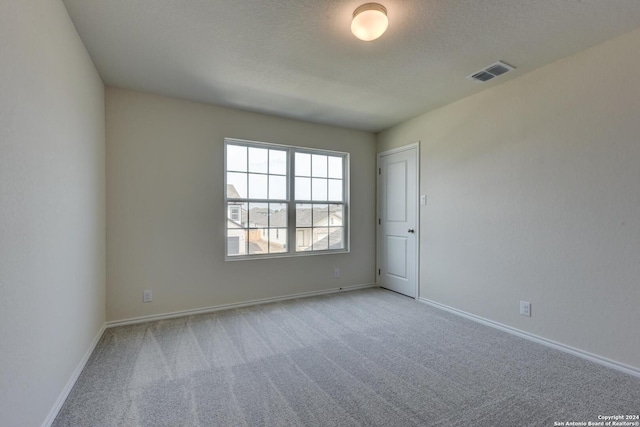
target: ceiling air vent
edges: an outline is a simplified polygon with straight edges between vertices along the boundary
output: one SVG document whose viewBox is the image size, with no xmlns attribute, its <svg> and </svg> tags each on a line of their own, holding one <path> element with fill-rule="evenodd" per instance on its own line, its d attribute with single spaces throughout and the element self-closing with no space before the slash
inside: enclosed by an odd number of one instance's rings
<svg viewBox="0 0 640 427">
<path fill-rule="evenodd" d="M 475 81 L 483 83 L 508 72 L 516 68 L 500 61 L 499 61 L 495 63 L 488 66 L 483 69 L 476 72 L 471 75 L 467 76 L 467 78 Z"/>
</svg>

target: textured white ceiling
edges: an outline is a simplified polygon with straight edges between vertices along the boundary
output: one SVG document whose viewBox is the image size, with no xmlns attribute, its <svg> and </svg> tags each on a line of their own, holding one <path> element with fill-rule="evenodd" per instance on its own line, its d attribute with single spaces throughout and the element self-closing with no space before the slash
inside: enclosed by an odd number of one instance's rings
<svg viewBox="0 0 640 427">
<path fill-rule="evenodd" d="M 437 107 L 444 105 L 616 36 L 640 27 L 640 0 L 380 0 L 388 10 L 389 30 L 375 42 L 360 42 L 349 32 L 352 11 L 365 0 L 63 0 L 105 84 L 316 122 L 372 131 L 378 131 Z M 517 70 L 485 84 L 469 81 L 464 77 L 498 60 L 517 66 Z"/>
</svg>

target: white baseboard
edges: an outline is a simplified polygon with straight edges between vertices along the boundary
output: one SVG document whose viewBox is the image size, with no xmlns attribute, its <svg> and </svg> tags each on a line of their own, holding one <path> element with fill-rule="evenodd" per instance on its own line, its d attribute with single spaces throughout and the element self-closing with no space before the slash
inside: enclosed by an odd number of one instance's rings
<svg viewBox="0 0 640 427">
<path fill-rule="evenodd" d="M 628 365 L 579 349 L 551 340 L 487 319 L 425 298 L 420 297 L 418 301 L 471 320 L 514 335 L 579 357 L 610 368 L 638 377 L 640 377 L 640 368 L 638 368 Z"/>
<path fill-rule="evenodd" d="M 203 314 L 224 310 L 251 306 L 281 301 L 322 295 L 368 288 L 377 287 L 377 284 L 366 284 L 364 285 L 356 285 L 317 291 L 299 293 L 276 297 L 252 300 L 243 302 L 219 305 L 195 309 L 186 310 L 154 315 L 144 316 L 114 321 L 106 322 L 106 327 L 109 328 L 158 320 L 162 320 L 192 315 Z"/>
<path fill-rule="evenodd" d="M 69 379 L 67 383 L 61 392 L 46 418 L 42 423 L 42 427 L 50 427 L 55 419 L 84 368 L 95 348 L 106 328 L 106 323 L 101 326 L 101 327 L 81 360 Z"/>
</svg>

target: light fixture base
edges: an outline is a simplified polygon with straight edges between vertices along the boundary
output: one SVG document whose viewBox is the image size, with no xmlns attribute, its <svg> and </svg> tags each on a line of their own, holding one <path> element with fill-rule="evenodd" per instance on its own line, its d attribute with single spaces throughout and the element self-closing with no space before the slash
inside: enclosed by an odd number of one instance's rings
<svg viewBox="0 0 640 427">
<path fill-rule="evenodd" d="M 369 10 L 378 11 L 382 12 L 386 17 L 387 13 L 387 9 L 382 5 L 377 3 L 366 3 L 356 8 L 353 14 L 353 18 L 354 18 L 361 13 Z"/>
</svg>

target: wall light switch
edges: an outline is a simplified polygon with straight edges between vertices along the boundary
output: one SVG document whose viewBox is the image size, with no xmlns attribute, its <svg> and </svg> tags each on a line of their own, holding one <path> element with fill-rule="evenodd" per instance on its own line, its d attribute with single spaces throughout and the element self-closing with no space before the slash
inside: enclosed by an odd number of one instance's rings
<svg viewBox="0 0 640 427">
<path fill-rule="evenodd" d="M 427 199 L 426 195 L 421 195 L 420 198 L 420 204 L 423 206 L 427 205 L 426 204 Z"/>
</svg>

